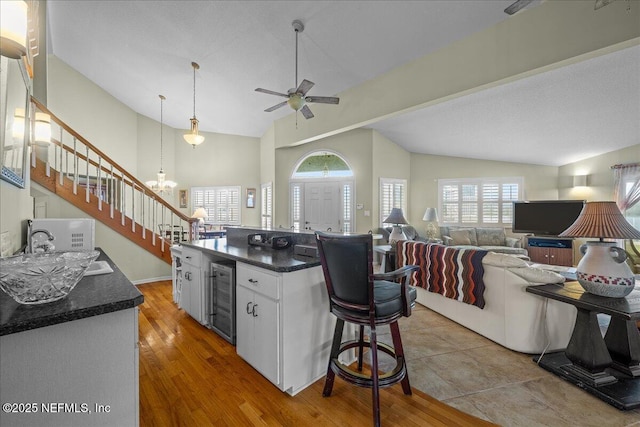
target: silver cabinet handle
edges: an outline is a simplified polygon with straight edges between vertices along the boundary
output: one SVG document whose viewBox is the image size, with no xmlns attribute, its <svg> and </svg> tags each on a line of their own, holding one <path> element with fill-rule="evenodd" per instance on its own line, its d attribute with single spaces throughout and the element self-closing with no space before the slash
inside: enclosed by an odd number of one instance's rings
<svg viewBox="0 0 640 427">
<path fill-rule="evenodd" d="M 258 314 L 256 310 L 256 307 L 258 307 L 258 304 L 254 304 L 253 308 L 252 309 L 252 313 L 253 317 L 258 317 Z"/>
<path fill-rule="evenodd" d="M 252 314 L 252 311 L 250 311 L 249 307 L 252 303 L 253 302 L 248 302 L 246 308 L 247 315 L 248 314 Z"/>
<path fill-rule="evenodd" d="M 253 284 L 255 284 L 259 282 L 257 281 L 259 280 L 251 279 L 252 278 L 248 279 L 249 282 Z"/>
</svg>

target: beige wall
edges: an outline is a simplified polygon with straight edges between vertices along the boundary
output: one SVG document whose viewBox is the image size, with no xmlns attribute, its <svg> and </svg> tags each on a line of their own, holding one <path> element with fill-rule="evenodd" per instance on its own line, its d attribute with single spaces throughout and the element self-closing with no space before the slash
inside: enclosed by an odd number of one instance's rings
<svg viewBox="0 0 640 427">
<path fill-rule="evenodd" d="M 372 174 L 372 148 L 371 137 L 372 131 L 368 129 L 358 129 L 311 143 L 294 147 L 277 149 L 275 153 L 276 166 L 275 171 L 276 178 L 274 196 L 274 204 L 276 208 L 276 214 L 274 218 L 274 227 L 282 226 L 289 227 L 289 181 L 294 168 L 307 154 L 324 149 L 334 151 L 344 158 L 352 169 L 355 176 L 355 192 L 356 204 L 363 204 L 365 209 L 356 211 L 356 231 L 365 232 L 371 229 L 371 217 L 364 217 L 364 210 L 372 208 L 371 180 Z"/>
<path fill-rule="evenodd" d="M 630 147 L 562 166 L 559 168 L 558 183 L 559 199 L 583 199 L 589 201 L 609 201 L 613 200 L 613 172 L 610 167 L 617 164 L 635 163 L 640 162 L 640 143 Z M 573 187 L 573 175 L 588 175 L 587 187 Z"/>
<path fill-rule="evenodd" d="M 135 244 L 96 220 L 95 235 L 95 246 L 101 248 L 123 272 L 128 279 L 135 283 L 141 283 L 158 280 L 166 280 L 171 278 L 171 266 L 162 260 L 141 249 Z M 87 214 L 49 191 L 40 185 L 33 183 L 33 187 L 39 201 L 46 202 L 47 216 L 53 218 L 87 218 Z"/>
<path fill-rule="evenodd" d="M 438 207 L 438 179 L 468 178 L 483 177 L 513 177 L 520 176 L 524 177 L 524 199 L 533 200 L 558 199 L 557 185 L 558 167 L 544 166 L 453 157 L 411 154 L 411 174 L 410 207 L 407 219 L 412 224 L 421 224 L 423 215 L 427 207 Z M 422 228 L 416 225 L 419 231 Z"/>
<path fill-rule="evenodd" d="M 138 114 L 126 106 L 55 56 L 48 55 L 48 108 L 59 118 L 70 126 L 82 136 L 116 162 L 133 174 L 137 176 L 138 160 L 137 150 L 138 138 Z"/>
</svg>

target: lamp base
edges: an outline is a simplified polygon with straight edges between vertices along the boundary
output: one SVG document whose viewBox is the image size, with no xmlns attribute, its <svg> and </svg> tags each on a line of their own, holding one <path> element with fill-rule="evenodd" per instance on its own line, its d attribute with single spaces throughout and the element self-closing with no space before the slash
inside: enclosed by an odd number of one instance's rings
<svg viewBox="0 0 640 427">
<path fill-rule="evenodd" d="M 615 298 L 622 298 L 628 295 L 635 288 L 635 278 L 633 273 L 626 262 L 627 256 L 626 252 L 621 248 L 615 246 L 614 242 L 588 242 L 579 249 L 585 255 L 578 264 L 576 271 L 578 281 L 585 291 L 589 293 L 601 296 Z"/>
<path fill-rule="evenodd" d="M 396 243 L 401 240 L 407 240 L 406 236 L 402 230 L 401 226 L 393 226 L 392 231 L 389 236 L 389 244 L 393 246 Z"/>
</svg>

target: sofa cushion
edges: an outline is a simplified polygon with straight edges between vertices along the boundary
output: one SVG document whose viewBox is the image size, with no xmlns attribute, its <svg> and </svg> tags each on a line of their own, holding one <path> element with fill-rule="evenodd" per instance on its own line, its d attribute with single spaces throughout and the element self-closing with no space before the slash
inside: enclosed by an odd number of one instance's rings
<svg viewBox="0 0 640 427">
<path fill-rule="evenodd" d="M 476 232 L 477 240 L 479 246 L 506 246 L 506 235 L 504 229 L 500 228 L 476 228 Z"/>
<path fill-rule="evenodd" d="M 514 267 L 525 268 L 529 266 L 525 260 L 506 254 L 500 253 L 490 252 L 483 258 L 483 265 L 489 265 L 499 267 Z"/>
<path fill-rule="evenodd" d="M 452 239 L 451 245 L 466 245 L 477 246 L 477 241 L 476 236 L 475 229 L 454 229 L 452 228 L 449 235 Z"/>
</svg>

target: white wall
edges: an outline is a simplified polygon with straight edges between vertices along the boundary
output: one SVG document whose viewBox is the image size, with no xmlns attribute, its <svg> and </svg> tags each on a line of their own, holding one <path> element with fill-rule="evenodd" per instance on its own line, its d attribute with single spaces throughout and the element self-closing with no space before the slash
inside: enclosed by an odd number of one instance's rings
<svg viewBox="0 0 640 427">
<path fill-rule="evenodd" d="M 562 166 L 559 168 L 558 185 L 559 199 L 583 199 L 589 201 L 610 201 L 614 200 L 613 187 L 613 172 L 610 167 L 617 164 L 637 163 L 640 162 L 640 143 L 630 147 Z M 588 175 L 588 185 L 585 187 L 573 187 L 573 175 Z"/>
</svg>

